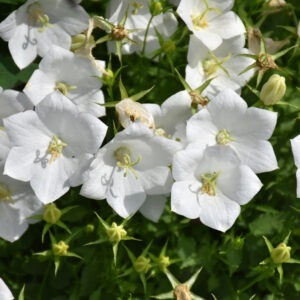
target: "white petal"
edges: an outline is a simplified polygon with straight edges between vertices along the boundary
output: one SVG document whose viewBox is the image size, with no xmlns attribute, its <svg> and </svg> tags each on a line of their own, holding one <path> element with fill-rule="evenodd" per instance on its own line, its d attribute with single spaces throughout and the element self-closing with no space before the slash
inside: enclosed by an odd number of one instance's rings
<svg viewBox="0 0 300 300">
<path fill-rule="evenodd" d="M 300 198 L 300 169 L 298 169 L 296 173 L 297 183 L 297 198 Z"/>
<path fill-rule="evenodd" d="M 291 145 L 294 158 L 295 162 L 295 166 L 296 164 L 297 168 L 300 168 L 300 135 L 296 136 L 295 138 L 291 139 Z"/>
<path fill-rule="evenodd" d="M 166 196 L 160 195 L 153 196 L 147 195 L 146 201 L 143 204 L 140 208 L 139 211 L 143 216 L 150 220 L 154 222 L 158 222 L 159 219 L 163 212 L 165 205 L 167 199 Z"/>
<path fill-rule="evenodd" d="M 174 183 L 172 188 L 171 195 L 171 210 L 176 213 L 184 216 L 188 218 L 193 219 L 198 218 L 201 213 L 201 209 L 199 205 L 199 190 L 201 186 L 200 182 L 192 181 L 180 181 Z"/>
<path fill-rule="evenodd" d="M 0 23 L 0 35 L 3 40 L 8 41 L 11 39 L 17 26 L 17 20 L 16 15 L 17 15 L 16 11 L 14 11 L 5 19 Z"/>
<path fill-rule="evenodd" d="M 7 286 L 1 278 L 0 279 L 0 299 L 7 300 L 13 300 L 14 298 L 11 292 Z"/>
<path fill-rule="evenodd" d="M 124 170 L 120 169 L 115 169 L 113 176 L 113 180 L 114 184 L 109 191 L 107 197 L 107 202 L 121 217 L 126 218 L 134 214 L 142 205 L 146 199 L 146 195 L 141 184 L 138 179 L 136 179 L 132 172 L 128 172 L 127 176 L 124 178 Z"/>
<path fill-rule="evenodd" d="M 230 143 L 230 147 L 232 147 L 236 152 L 241 160 L 243 164 L 247 165 L 256 173 L 260 173 L 272 171 L 278 168 L 277 160 L 271 143 L 267 141 L 250 139 L 246 137 L 247 138 L 238 138 L 234 141 Z"/>
<path fill-rule="evenodd" d="M 201 195 L 199 201 L 199 205 L 201 210 L 200 219 L 203 224 L 217 230 L 224 232 L 230 228 L 234 223 L 240 212 L 240 206 L 235 202 L 230 200 L 224 195 L 220 193 L 215 196 L 210 196 L 206 194 Z"/>
<path fill-rule="evenodd" d="M 261 181 L 259 179 L 251 169 L 244 165 L 239 166 L 233 169 L 228 172 L 222 172 L 217 180 L 217 186 L 222 192 L 226 196 L 231 200 L 235 201 L 241 205 L 245 204 L 251 200 L 257 193 L 261 189 L 262 185 Z"/>
<path fill-rule="evenodd" d="M 27 24 L 22 23 L 16 28 L 12 37 L 9 41 L 9 49 L 14 61 L 19 68 L 22 69 L 29 65 L 37 56 L 37 46 L 38 42 L 35 36 L 35 29 L 29 28 Z"/>
</svg>

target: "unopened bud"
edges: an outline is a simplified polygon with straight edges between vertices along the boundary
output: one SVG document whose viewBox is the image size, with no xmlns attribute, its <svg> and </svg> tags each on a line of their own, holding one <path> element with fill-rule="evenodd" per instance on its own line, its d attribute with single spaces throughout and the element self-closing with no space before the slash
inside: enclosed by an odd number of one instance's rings
<svg viewBox="0 0 300 300">
<path fill-rule="evenodd" d="M 52 224 L 56 224 L 59 220 L 62 214 L 60 209 L 58 209 L 56 205 L 53 203 L 49 203 L 51 204 L 46 205 L 44 209 L 43 216 L 43 220 L 47 222 L 48 223 Z"/>
<path fill-rule="evenodd" d="M 268 6 L 271 7 L 276 7 L 274 8 L 283 7 L 287 5 L 287 4 L 285 0 L 271 0 L 268 2 Z"/>
<path fill-rule="evenodd" d="M 277 264 L 285 263 L 289 261 L 290 259 L 290 255 L 291 247 L 288 246 L 284 243 L 280 243 L 278 246 L 271 251 L 271 257 L 274 263 Z"/>
<path fill-rule="evenodd" d="M 162 255 L 162 257 L 161 255 L 158 259 L 158 263 L 162 269 L 164 269 L 168 267 L 171 263 L 170 258 L 167 256 Z"/>
<path fill-rule="evenodd" d="M 53 254 L 56 256 L 66 256 L 68 252 L 69 247 L 70 246 L 63 241 L 61 241 L 57 243 L 52 245 Z"/>
<path fill-rule="evenodd" d="M 277 74 L 273 74 L 269 79 L 263 86 L 260 94 L 260 98 L 265 105 L 273 105 L 279 102 L 284 95 L 286 91 L 286 89 L 285 78 Z"/>
<path fill-rule="evenodd" d="M 103 84 L 108 85 L 106 86 L 111 86 L 113 84 L 114 74 L 112 70 L 110 69 L 106 69 L 104 74 L 104 71 L 103 73 L 102 80 Z"/>
<path fill-rule="evenodd" d="M 94 232 L 95 228 L 96 227 L 92 224 L 87 224 L 85 228 L 85 230 L 87 233 L 91 233 Z"/>
<path fill-rule="evenodd" d="M 176 49 L 176 45 L 174 41 L 169 39 L 169 40 L 164 41 L 162 47 L 163 52 L 166 53 L 170 53 L 175 51 Z"/>
<path fill-rule="evenodd" d="M 139 256 L 134 263 L 134 269 L 139 273 L 147 273 L 152 266 L 150 262 L 151 261 L 150 259 L 145 257 L 146 256 Z"/>
<path fill-rule="evenodd" d="M 124 239 L 127 235 L 127 231 L 123 228 L 123 225 L 117 225 L 114 221 L 111 225 L 111 227 L 106 230 L 106 231 L 109 241 L 113 243 L 117 243 Z"/>
<path fill-rule="evenodd" d="M 134 101 L 129 98 L 126 98 L 119 102 L 115 107 L 118 117 L 119 121 L 124 128 L 128 127 L 131 123 L 138 121 L 142 123 L 151 129 L 155 127 L 154 122 L 153 116 L 150 113 L 143 105 L 138 102 Z"/>
<path fill-rule="evenodd" d="M 159 15 L 163 10 L 163 6 L 161 2 L 160 1 L 152 0 L 150 4 L 150 11 L 153 16 Z"/>
</svg>

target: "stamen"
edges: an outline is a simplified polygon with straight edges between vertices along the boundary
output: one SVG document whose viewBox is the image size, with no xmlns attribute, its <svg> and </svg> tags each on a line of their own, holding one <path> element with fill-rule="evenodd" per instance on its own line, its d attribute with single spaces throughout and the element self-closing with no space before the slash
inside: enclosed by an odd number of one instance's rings
<svg viewBox="0 0 300 300">
<path fill-rule="evenodd" d="M 124 175 L 125 178 L 130 170 L 131 171 L 135 177 L 137 180 L 138 178 L 136 171 L 133 167 L 137 165 L 141 160 L 142 158 L 140 154 L 135 162 L 132 162 L 130 150 L 126 147 L 121 147 L 114 151 L 114 156 L 117 162 L 117 166 L 124 169 L 125 170 Z"/>
<path fill-rule="evenodd" d="M 0 182 L 0 202 L 13 202 L 11 191 L 10 191 L 8 186 L 7 185 L 7 184 Z"/>
<path fill-rule="evenodd" d="M 231 54 L 228 54 L 225 58 L 221 59 L 220 59 L 210 52 L 209 54 L 210 58 L 207 58 L 203 63 L 203 68 L 207 79 L 208 78 L 212 76 L 212 75 L 216 73 L 218 69 L 222 69 L 227 76 L 230 77 L 230 75 L 229 73 L 223 65 L 226 62 L 231 58 Z"/>
<path fill-rule="evenodd" d="M 230 134 L 227 129 L 223 129 L 219 131 L 216 137 L 216 142 L 221 145 L 225 145 L 233 141 L 234 141 L 234 139 Z"/>
<path fill-rule="evenodd" d="M 63 150 L 63 148 L 67 146 L 67 144 L 65 143 L 56 136 L 53 136 L 51 141 L 50 142 L 47 150 L 50 155 L 51 155 L 49 163 L 50 164 L 58 158 L 61 154 Z"/>
<path fill-rule="evenodd" d="M 39 2 L 34 2 L 27 7 L 28 18 L 28 22 L 34 26 L 39 26 L 40 24 L 43 25 L 39 29 L 40 32 L 44 31 L 47 27 L 51 27 L 52 25 L 49 21 L 49 16 L 45 14 L 44 13 L 42 6 Z"/>
<path fill-rule="evenodd" d="M 202 183 L 201 192 L 204 193 L 208 194 L 210 196 L 215 196 L 216 194 L 216 181 L 221 172 L 220 170 L 219 172 L 209 173 L 207 173 L 203 175 L 201 175 L 201 181 Z"/>
<path fill-rule="evenodd" d="M 67 84 L 64 82 L 57 82 L 55 88 L 53 89 L 60 91 L 64 96 L 68 96 L 67 95 L 71 89 L 72 90 L 73 90 L 77 88 L 76 86 L 72 86 Z"/>
</svg>

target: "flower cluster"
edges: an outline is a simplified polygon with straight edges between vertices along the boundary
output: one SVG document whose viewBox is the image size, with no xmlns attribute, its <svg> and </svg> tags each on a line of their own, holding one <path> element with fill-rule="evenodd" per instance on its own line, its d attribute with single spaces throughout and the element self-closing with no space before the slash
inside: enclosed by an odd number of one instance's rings
<svg viewBox="0 0 300 300">
<path fill-rule="evenodd" d="M 80 5 L 71 6 L 67 1 L 29 0 L 0 24 L 0 36 L 9 43 L 9 49 L 17 66 L 23 68 L 30 64 L 38 55 L 42 57 L 38 67 L 32 74 L 23 91 L 1 90 L 0 162 L 2 170 L 0 185 L 1 225 L 0 236 L 10 241 L 18 239 L 26 229 L 32 215 L 37 215 L 44 205 L 58 200 L 73 187 L 81 186 L 80 195 L 97 200 L 105 200 L 117 214 L 126 219 L 138 211 L 151 221 L 158 221 L 164 209 L 167 197 L 171 195 L 171 210 L 190 219 L 199 218 L 203 224 L 224 232 L 231 227 L 240 213 L 240 206 L 249 202 L 263 186 L 256 174 L 272 171 L 279 167 L 270 141 L 277 119 L 277 114 L 269 110 L 248 106 L 245 100 L 240 97 L 241 89 L 255 75 L 255 68 L 249 68 L 255 61 L 251 51 L 245 48 L 245 28 L 241 20 L 232 10 L 233 0 L 220 1 L 212 0 L 183 0 L 178 3 L 177 13 L 191 32 L 188 48 L 185 79 L 179 75 L 185 89 L 172 95 L 161 104 L 136 102 L 150 91 L 140 91 L 137 95 L 129 96 L 120 78 L 119 85 L 121 100 L 116 102 L 109 93 L 107 98 L 101 89 L 104 83 L 111 90 L 123 67 L 116 72 L 111 69 L 111 61 L 105 62 L 95 58 L 92 51 L 100 43 L 108 40 L 108 51 L 118 55 L 122 65 L 122 56 L 135 52 L 156 62 L 158 53 L 168 55 L 167 43 L 176 32 L 178 22 L 173 8 L 161 1 L 110 1 L 107 10 L 107 17 L 95 16 L 89 20 L 89 16 Z M 115 106 L 117 125 L 111 121 L 111 112 L 106 118 L 106 124 L 100 118 Z M 292 142 L 296 163 L 299 168 L 299 145 L 297 137 Z M 104 36 L 96 40 L 92 33 L 95 28 L 103 30 Z M 114 129 L 114 136 L 107 134 Z"/>
</svg>

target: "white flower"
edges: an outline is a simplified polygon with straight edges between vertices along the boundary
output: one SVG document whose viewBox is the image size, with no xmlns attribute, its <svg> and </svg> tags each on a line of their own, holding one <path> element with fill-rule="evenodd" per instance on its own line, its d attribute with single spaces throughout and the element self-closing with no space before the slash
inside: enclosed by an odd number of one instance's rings
<svg viewBox="0 0 300 300">
<path fill-rule="evenodd" d="M 139 212 L 146 218 L 154 222 L 158 222 L 159 219 L 162 214 L 165 207 L 165 204 L 167 200 L 167 195 L 147 195 L 147 196 L 145 201 L 139 209 Z"/>
<path fill-rule="evenodd" d="M 100 88 L 103 84 L 99 78 L 102 74 L 99 70 L 96 64 L 86 57 L 80 56 L 62 48 L 58 47 L 53 47 L 41 61 L 38 69 L 33 74 L 25 87 L 24 92 L 32 101 L 36 105 L 48 95 L 56 91 L 60 92 L 78 106 L 79 111 L 88 112 L 98 117 L 105 115 L 105 108 L 99 104 L 104 104 L 104 97 Z"/>
<path fill-rule="evenodd" d="M 180 16 L 187 26 L 204 45 L 211 51 L 219 47 L 224 39 L 228 39 L 245 33 L 245 28 L 239 17 L 233 12 L 228 10 L 232 8 L 234 0 L 224 0 L 220 1 L 216 0 L 182 0 L 179 5 L 177 11 Z"/>
<path fill-rule="evenodd" d="M 11 142 L 13 146 L 8 155 L 4 173 L 14 178 L 25 182 L 29 181 L 37 197 L 44 203 L 53 202 L 67 192 L 71 186 L 76 186 L 82 184 L 83 180 L 84 172 L 88 167 L 91 159 L 103 141 L 107 128 L 100 120 L 90 114 L 79 112 L 75 105 L 61 94 L 57 92 L 47 97 L 35 107 L 35 111 L 28 111 L 14 115 L 8 118 L 4 119 L 4 125 Z"/>
<path fill-rule="evenodd" d="M 247 103 L 238 95 L 233 91 L 229 89 L 225 89 L 209 102 L 207 106 L 192 117 L 187 124 L 187 137 L 189 142 L 194 142 L 196 141 L 204 146 L 209 145 L 220 145 L 224 148 L 229 147 L 233 149 L 241 160 L 243 164 L 247 165 L 256 173 L 271 171 L 278 168 L 277 161 L 271 143 L 267 141 L 271 136 L 275 128 L 277 117 L 277 113 L 266 110 L 253 107 L 247 109 Z"/>
<path fill-rule="evenodd" d="M 1 277 L 0 279 L 0 299 L 3 300 L 13 300 L 14 298 L 14 297 L 11 292 L 10 290 L 2 279 Z"/>
<path fill-rule="evenodd" d="M 291 142 L 292 150 L 295 162 L 296 167 L 298 168 L 297 171 L 296 175 L 297 179 L 297 197 L 300 198 L 300 135 L 297 136 L 291 140 Z"/>
<path fill-rule="evenodd" d="M 0 126 L 3 126 L 3 118 L 7 117 L 13 114 L 27 110 L 33 108 L 33 105 L 27 97 L 27 96 L 20 92 L 13 90 L 3 90 L 0 86 L 0 108 L 1 106 L 0 115 Z"/>
<path fill-rule="evenodd" d="M 10 177 L 0 174 L 0 237 L 8 241 L 13 242 L 21 237 L 28 227 L 28 224 L 33 222 L 28 218 L 35 214 L 42 209 L 42 203 L 38 200 L 29 184 L 12 179 Z"/>
<path fill-rule="evenodd" d="M 141 52 L 143 48 L 144 40 L 148 24 L 151 19 L 151 14 L 149 9 L 150 1 L 146 0 L 131 1 L 127 0 L 122 1 L 112 0 L 108 8 L 109 21 L 114 24 L 118 25 L 127 12 L 127 17 L 124 26 L 126 30 L 133 30 L 133 32 L 129 33 L 128 37 L 135 42 L 126 43 L 122 47 L 122 52 L 125 54 L 129 54 L 135 52 Z M 159 32 L 163 38 L 170 38 L 177 28 L 177 20 L 172 12 L 167 12 L 154 16 L 149 27 L 146 40 L 145 49 L 145 53 L 150 53 L 160 48 L 159 40 L 155 30 Z M 109 43 L 109 50 L 114 51 L 114 43 Z"/>
<path fill-rule="evenodd" d="M 177 93 L 173 95 L 164 101 L 161 106 L 154 104 L 142 104 L 152 115 L 154 119 L 155 129 L 156 134 L 164 136 L 181 142 L 184 144 L 186 140 L 186 122 L 192 115 L 191 104 L 192 106 L 192 100 L 190 94 L 185 90 Z"/>
<path fill-rule="evenodd" d="M 171 209 L 176 213 L 191 219 L 200 218 L 201 222 L 210 227 L 224 232 L 232 226 L 240 212 L 240 205 L 243 205 L 250 201 L 260 189 L 262 185 L 259 179 L 248 166 L 242 165 L 235 152 L 228 148 L 222 148 L 221 146 L 207 147 L 203 153 L 203 146 L 195 143 L 190 145 L 184 150 L 180 151 L 175 154 L 172 166 L 173 176 L 176 181 L 173 185 L 171 195 Z"/>
<path fill-rule="evenodd" d="M 0 24 L 0 35 L 4 40 L 9 42 L 9 49 L 14 60 L 17 66 L 22 69 L 29 65 L 35 59 L 37 55 L 44 56 L 47 52 L 54 45 L 69 49 L 71 45 L 71 36 L 79 33 L 88 27 L 89 16 L 80 5 L 71 6 L 68 1 L 62 0 L 28 0 L 27 2 L 12 13 Z"/>
<path fill-rule="evenodd" d="M 186 67 L 186 82 L 194 89 L 202 85 L 206 81 L 212 78 L 214 78 L 202 94 L 210 98 L 225 88 L 230 88 L 239 93 L 241 89 L 245 84 L 254 74 L 254 68 L 242 74 L 239 74 L 255 61 L 251 58 L 240 55 L 243 54 L 250 54 L 249 50 L 244 48 L 245 39 L 243 35 L 238 36 L 224 41 L 220 46 L 213 51 L 211 51 L 199 40 L 193 35 L 191 35 L 190 40 L 188 54 L 188 64 Z"/>
<path fill-rule="evenodd" d="M 300 23 L 299 21 L 297 29 L 297 34 L 299 38 L 300 36 Z"/>
<path fill-rule="evenodd" d="M 86 197 L 98 200 L 107 199 L 108 204 L 122 217 L 125 218 L 133 214 L 142 207 L 147 195 L 164 195 L 170 193 L 172 181 L 169 165 L 171 164 L 173 154 L 178 148 L 177 143 L 159 136 L 155 136 L 153 132 L 141 123 L 133 123 L 121 132 L 116 135 L 113 140 L 100 149 L 90 167 L 88 179 L 83 184 L 80 194 Z"/>
</svg>

